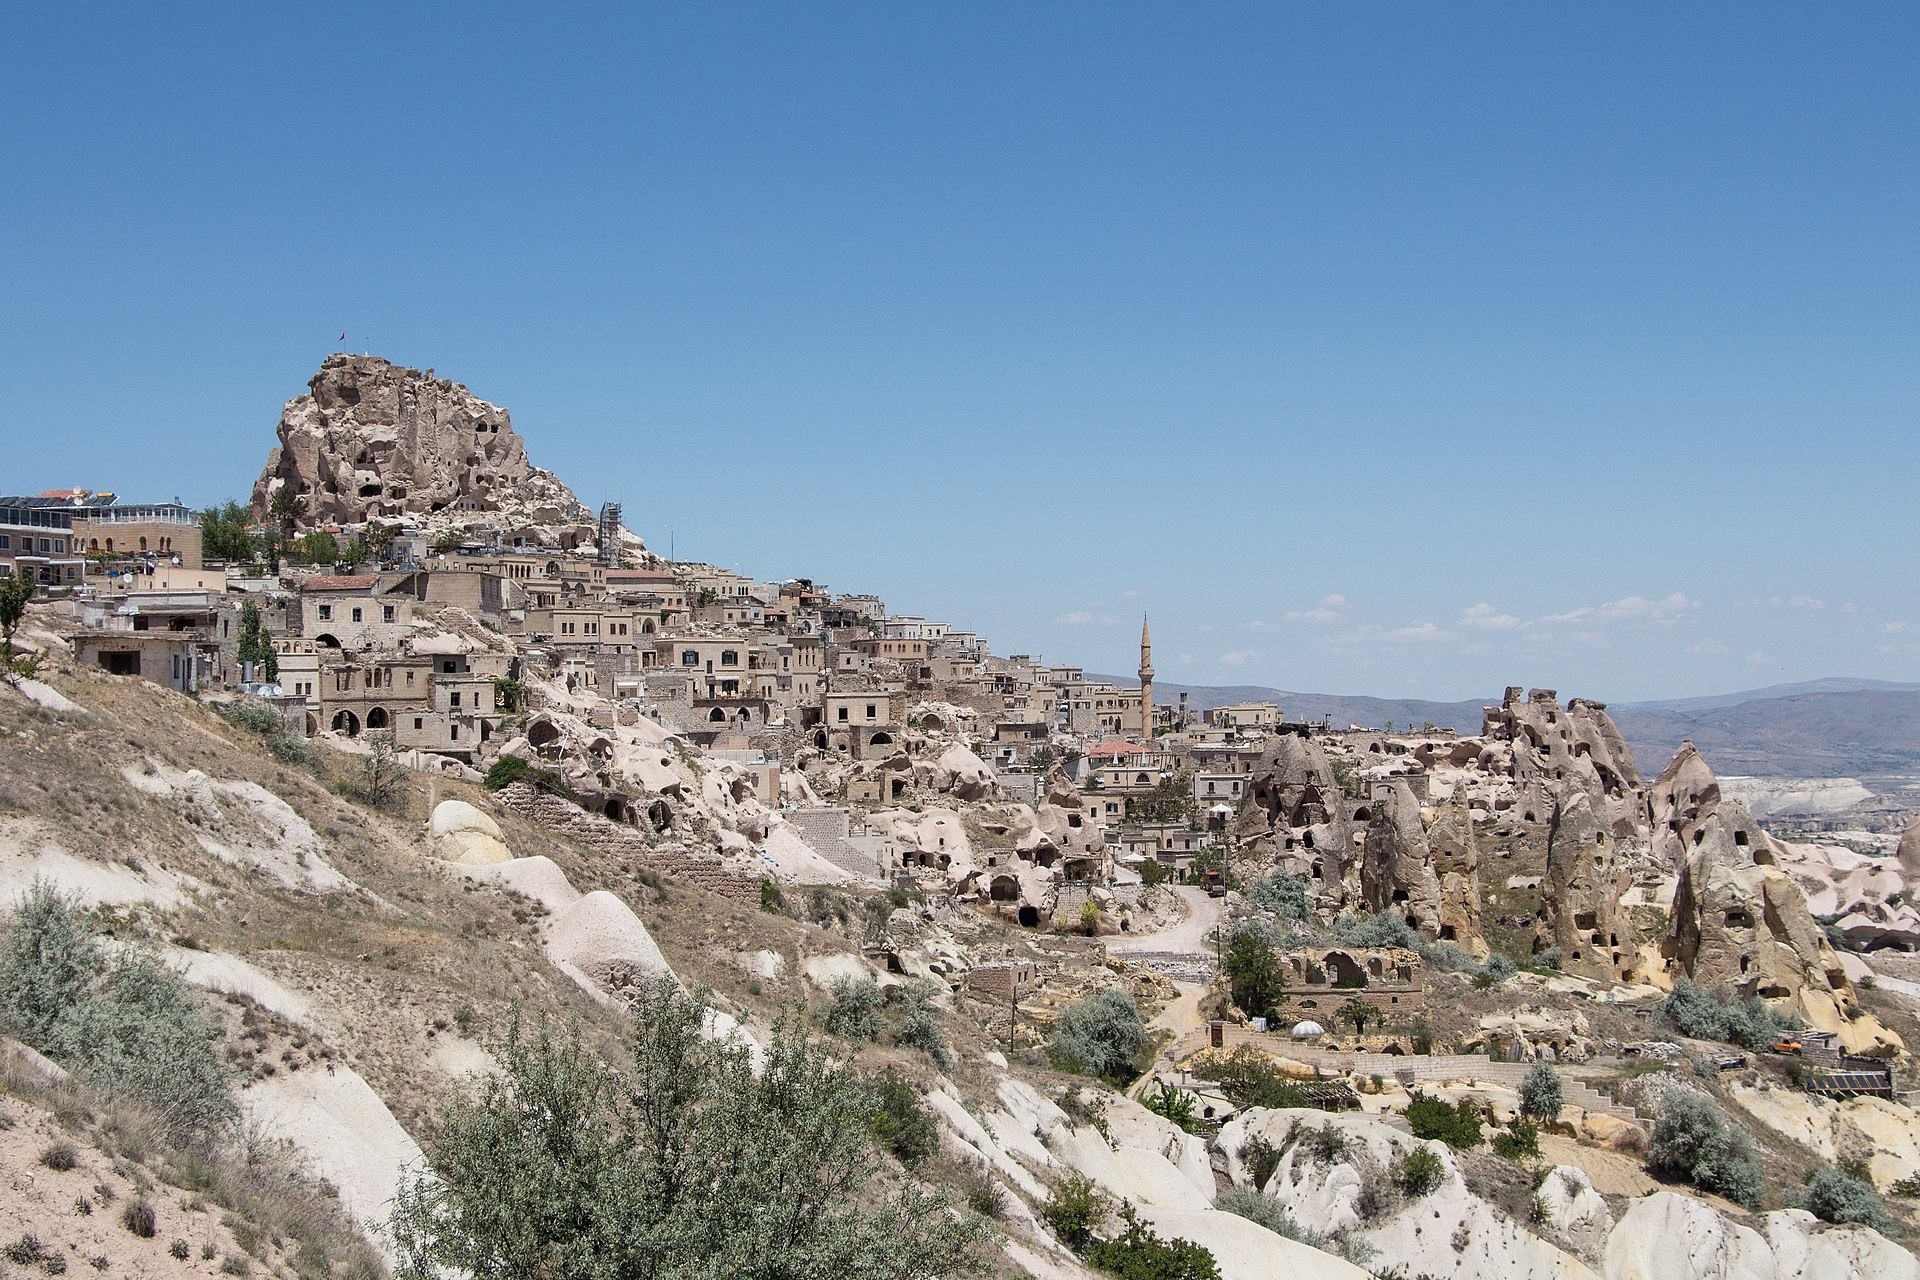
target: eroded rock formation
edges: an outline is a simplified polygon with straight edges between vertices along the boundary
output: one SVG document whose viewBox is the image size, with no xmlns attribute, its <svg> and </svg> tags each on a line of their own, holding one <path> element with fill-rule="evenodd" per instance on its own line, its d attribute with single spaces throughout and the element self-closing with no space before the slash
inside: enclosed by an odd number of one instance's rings
<svg viewBox="0 0 1920 1280">
<path fill-rule="evenodd" d="M 553 473 L 532 466 L 505 409 L 480 399 L 463 385 L 374 356 L 328 355 L 305 394 L 286 403 L 277 428 L 279 441 L 253 491 L 254 510 L 265 514 L 275 489 L 288 485 L 306 500 L 306 521 L 353 526 L 372 520 L 403 521 L 433 527 L 486 526 L 540 545 L 571 547 L 593 541 L 593 515 Z"/>
<path fill-rule="evenodd" d="M 1841 960 L 1808 910 L 1805 895 L 1781 866 L 1783 851 L 1736 800 L 1725 797 L 1705 761 L 1685 743 L 1650 792 L 1657 839 L 1665 850 L 1683 850 L 1663 948 L 1672 976 L 1790 1006 L 1813 1027 L 1838 1033 L 1844 1049 L 1861 1054 L 1892 1054 L 1902 1042 L 1863 1009 Z"/>
</svg>

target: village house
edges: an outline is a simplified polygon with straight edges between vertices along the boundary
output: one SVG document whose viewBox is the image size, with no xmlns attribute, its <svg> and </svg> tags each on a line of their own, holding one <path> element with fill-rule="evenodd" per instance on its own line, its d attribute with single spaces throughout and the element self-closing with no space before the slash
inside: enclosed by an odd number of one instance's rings
<svg viewBox="0 0 1920 1280">
<path fill-rule="evenodd" d="M 1270 731 L 1277 728 L 1282 721 L 1282 710 L 1273 702 L 1262 701 L 1231 704 L 1211 708 L 1206 713 L 1206 723 L 1212 727 L 1240 732 L 1257 731 Z"/>
<path fill-rule="evenodd" d="M 209 590 L 130 591 L 106 596 L 81 598 L 76 606 L 79 628 L 68 635 L 79 664 L 96 666 L 112 674 L 137 676 L 187 693 L 222 687 L 232 675 L 218 634 L 223 595 Z"/>
<path fill-rule="evenodd" d="M 313 575 L 302 584 L 299 613 L 299 634 L 313 639 L 320 647 L 355 652 L 395 649 L 411 627 L 414 597 L 404 593 L 383 597 L 378 594 L 381 578 L 376 574 Z"/>
</svg>

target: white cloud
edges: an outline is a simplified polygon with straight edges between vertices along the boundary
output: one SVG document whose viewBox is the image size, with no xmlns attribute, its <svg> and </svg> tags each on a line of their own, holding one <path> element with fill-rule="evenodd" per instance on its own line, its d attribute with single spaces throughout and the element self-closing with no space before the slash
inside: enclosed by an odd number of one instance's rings
<svg viewBox="0 0 1920 1280">
<path fill-rule="evenodd" d="M 1637 595 L 1625 597 L 1596 606 L 1582 606 L 1566 612 L 1544 616 L 1522 625 L 1529 626 L 1552 626 L 1579 623 L 1589 624 L 1602 622 L 1649 621 L 1669 626 L 1684 614 L 1700 607 L 1700 602 L 1679 591 L 1656 600 Z"/>
<path fill-rule="evenodd" d="M 1194 655 L 1187 653 L 1182 653 L 1176 657 L 1176 665 L 1181 665 L 1183 666 L 1192 665 L 1195 661 Z"/>
<path fill-rule="evenodd" d="M 1763 651 L 1756 651 L 1747 655 L 1746 661 L 1749 665 L 1758 667 L 1763 666 L 1776 665 L 1778 661 L 1774 656 Z"/>
<path fill-rule="evenodd" d="M 1259 652 L 1250 650 L 1236 650 L 1221 654 L 1218 660 L 1222 665 L 1238 667 L 1247 665 L 1261 656 Z"/>
<path fill-rule="evenodd" d="M 1880 624 L 1879 628 L 1882 632 L 1890 634 L 1897 633 L 1914 629 L 1915 624 L 1907 621 L 1891 621 Z"/>
<path fill-rule="evenodd" d="M 1052 620 L 1057 625 L 1113 625 L 1117 620 L 1109 615 L 1094 613 L 1082 610 L 1060 614 Z"/>
<path fill-rule="evenodd" d="M 1712 640 L 1703 640 L 1685 649 L 1688 654 L 1703 655 L 1723 654 L 1729 652 L 1728 647 Z"/>
<path fill-rule="evenodd" d="M 1748 598 L 1736 602 L 1737 607 L 1786 608 L 1803 611 L 1820 611 L 1827 607 L 1824 601 L 1816 597 L 1801 595 L 1788 597 L 1774 596 Z M 1843 607 L 1843 612 L 1852 612 L 1854 607 L 1850 604 Z"/>
<path fill-rule="evenodd" d="M 1389 642 L 1421 642 L 1446 638 L 1450 633 L 1444 632 L 1431 622 L 1420 622 L 1390 630 L 1384 633 L 1381 638 Z"/>
<path fill-rule="evenodd" d="M 1460 625 L 1483 630 L 1511 630 L 1523 625 L 1519 618 L 1500 611 L 1490 603 L 1483 601 L 1463 610 L 1458 621 Z"/>
<path fill-rule="evenodd" d="M 1287 620 L 1325 623 L 1343 620 L 1348 600 L 1343 594 L 1330 594 L 1320 598 L 1313 609 L 1297 611 L 1289 611 L 1285 616 Z"/>
<path fill-rule="evenodd" d="M 1117 593 L 1120 598 L 1127 599 L 1146 597 L 1149 593 L 1145 588 L 1128 588 Z"/>
</svg>

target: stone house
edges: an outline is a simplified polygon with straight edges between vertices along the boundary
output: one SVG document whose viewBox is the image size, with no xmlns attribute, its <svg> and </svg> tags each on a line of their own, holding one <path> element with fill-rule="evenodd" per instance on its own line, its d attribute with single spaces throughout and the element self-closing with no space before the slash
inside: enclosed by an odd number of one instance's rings
<svg viewBox="0 0 1920 1280">
<path fill-rule="evenodd" d="M 1206 723 L 1211 727 L 1242 732 L 1254 730 L 1272 730 L 1282 722 L 1282 711 L 1277 705 L 1269 701 L 1230 704 L 1212 708 L 1206 712 Z"/>
<path fill-rule="evenodd" d="M 410 630 L 415 600 L 406 592 L 385 596 L 379 594 L 380 576 L 375 574 L 311 575 L 301 586 L 298 634 L 313 639 L 319 647 L 354 652 L 395 650 Z"/>
</svg>

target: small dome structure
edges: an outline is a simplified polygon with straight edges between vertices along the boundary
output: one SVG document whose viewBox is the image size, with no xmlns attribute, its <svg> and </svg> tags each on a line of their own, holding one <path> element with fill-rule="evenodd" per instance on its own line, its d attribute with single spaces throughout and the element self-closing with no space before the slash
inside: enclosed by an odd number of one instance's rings
<svg viewBox="0 0 1920 1280">
<path fill-rule="evenodd" d="M 1295 1024 L 1291 1031 L 1292 1038 L 1303 1040 L 1313 1038 L 1326 1034 L 1324 1029 L 1319 1023 L 1307 1020 Z"/>
</svg>

